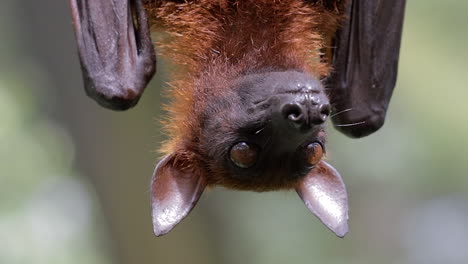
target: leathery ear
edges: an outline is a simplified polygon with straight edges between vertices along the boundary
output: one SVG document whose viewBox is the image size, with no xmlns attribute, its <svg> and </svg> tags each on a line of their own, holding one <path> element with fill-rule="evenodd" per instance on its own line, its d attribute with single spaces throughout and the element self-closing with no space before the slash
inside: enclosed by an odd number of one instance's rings
<svg viewBox="0 0 468 264">
<path fill-rule="evenodd" d="M 299 182 L 295 188 L 300 197 L 311 212 L 319 218 L 321 222 L 327 226 L 331 230 L 339 237 L 343 237 L 348 231 L 348 199 L 345 185 L 339 173 L 330 165 L 324 161 L 322 161 L 314 168 Z"/>
<path fill-rule="evenodd" d="M 166 156 L 156 165 L 151 184 L 151 194 L 152 216 L 154 232 L 156 236 L 162 236 L 170 231 L 181 221 L 187 216 L 194 207 L 201 196 L 206 186 L 206 181 L 202 171 L 195 157 L 192 153 L 185 152 L 181 153 L 173 153 Z"/>
</svg>

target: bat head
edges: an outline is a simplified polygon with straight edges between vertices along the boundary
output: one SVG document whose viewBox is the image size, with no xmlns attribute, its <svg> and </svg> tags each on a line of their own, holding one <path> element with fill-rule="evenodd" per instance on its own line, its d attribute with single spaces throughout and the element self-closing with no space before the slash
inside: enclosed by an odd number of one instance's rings
<svg viewBox="0 0 468 264">
<path fill-rule="evenodd" d="M 262 191 L 285 188 L 290 188 L 313 167 L 323 155 L 325 142 L 324 123 L 330 112 L 329 102 L 320 82 L 307 74 L 294 71 L 269 71 L 261 73 L 247 74 L 233 80 L 230 89 L 225 89 L 213 98 L 200 113 L 202 122 L 200 132 L 196 137 L 199 141 L 197 148 L 204 158 L 205 162 L 212 173 L 208 176 L 210 183 L 243 189 Z"/>
<path fill-rule="evenodd" d="M 175 76 L 169 96 L 172 101 L 168 108 L 170 119 L 165 125 L 170 140 L 163 144 L 164 157 L 155 168 L 152 185 L 153 222 L 155 234 L 159 236 L 168 232 L 187 215 L 195 205 L 206 186 L 221 186 L 241 190 L 266 191 L 282 189 L 295 189 L 308 207 L 321 221 L 339 236 L 343 236 L 347 231 L 347 199 L 345 187 L 338 172 L 322 159 L 325 153 L 325 122 L 330 115 L 331 107 L 326 91 L 320 80 L 328 73 L 329 65 L 322 60 L 320 51 L 324 45 L 322 33 L 332 28 L 320 24 L 335 24 L 338 19 L 330 14 L 331 22 L 327 23 L 318 16 L 323 10 L 314 10 L 312 6 L 298 1 L 289 0 L 273 5 L 267 0 L 237 1 L 235 6 L 229 6 L 228 1 L 209 1 L 202 4 L 194 2 L 179 4 L 169 3 L 161 5 L 147 6 L 148 10 L 153 10 L 150 20 L 163 25 L 171 37 L 170 42 L 160 42 L 161 53 L 184 67 L 180 74 Z"/>
<path fill-rule="evenodd" d="M 230 81 L 220 82 L 228 87 L 211 94 L 201 93 L 192 98 L 195 105 L 190 116 L 190 122 L 186 122 L 188 132 L 176 141 L 177 147 L 158 164 L 154 172 L 152 188 L 153 196 L 153 221 L 156 235 L 162 235 L 168 232 L 189 213 L 196 203 L 207 185 L 217 185 L 243 190 L 265 191 L 283 189 L 295 189 L 308 207 L 326 225 L 339 236 L 343 236 L 347 231 L 347 194 L 340 174 L 322 159 L 325 153 L 325 122 L 330 113 L 329 101 L 321 82 L 309 74 L 292 70 L 286 71 L 263 70 L 243 75 Z M 217 83 L 204 80 L 204 84 L 211 88 Z"/>
</svg>

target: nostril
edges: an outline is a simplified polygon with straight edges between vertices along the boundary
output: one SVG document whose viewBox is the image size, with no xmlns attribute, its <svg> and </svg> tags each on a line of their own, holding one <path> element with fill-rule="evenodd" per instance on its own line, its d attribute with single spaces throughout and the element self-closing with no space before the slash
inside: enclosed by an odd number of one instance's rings
<svg viewBox="0 0 468 264">
<path fill-rule="evenodd" d="M 304 117 L 302 107 L 297 104 L 287 104 L 283 106 L 281 112 L 284 118 L 292 121 L 296 123 L 301 122 L 303 121 Z"/>
<path fill-rule="evenodd" d="M 325 118 L 329 116 L 331 111 L 331 108 L 329 104 L 323 104 L 319 106 L 319 111 L 321 116 L 325 116 Z"/>
<path fill-rule="evenodd" d="M 322 105 L 318 106 L 318 117 L 313 119 L 312 122 L 315 124 L 320 124 L 326 121 L 327 117 L 330 115 L 331 109 L 330 105 L 328 104 L 320 104 Z"/>
</svg>

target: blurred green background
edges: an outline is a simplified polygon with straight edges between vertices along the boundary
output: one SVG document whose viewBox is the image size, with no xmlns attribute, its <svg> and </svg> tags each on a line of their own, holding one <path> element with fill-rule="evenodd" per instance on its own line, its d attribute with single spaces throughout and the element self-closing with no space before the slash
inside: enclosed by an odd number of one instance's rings
<svg viewBox="0 0 468 264">
<path fill-rule="evenodd" d="M 293 192 L 252 193 L 231 191 L 220 188 L 205 193 L 197 207 L 187 219 L 167 236 L 157 239 L 152 232 L 149 202 L 149 182 L 157 156 L 155 152 L 161 135 L 157 121 L 160 112 L 161 88 L 167 80 L 167 71 L 159 63 L 157 81 L 153 81 L 137 107 L 127 112 L 113 112 L 101 108 L 84 94 L 67 1 L 1 0 L 0 7 L 0 264 L 47 263 L 73 264 L 78 263 L 98 264 L 193 263 L 253 263 L 257 264 L 292 263 L 468 263 L 468 139 L 468 86 L 468 1 L 408 1 L 401 53 L 399 78 L 385 126 L 378 133 L 360 140 L 349 139 L 331 129 L 331 161 L 344 176 L 350 197 L 350 233 L 343 239 L 337 238 L 313 217 Z"/>
</svg>

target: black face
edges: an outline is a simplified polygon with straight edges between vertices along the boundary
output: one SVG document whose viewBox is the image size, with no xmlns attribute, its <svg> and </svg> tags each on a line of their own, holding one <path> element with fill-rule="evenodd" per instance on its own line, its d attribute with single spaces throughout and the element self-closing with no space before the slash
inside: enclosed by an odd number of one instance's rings
<svg viewBox="0 0 468 264">
<path fill-rule="evenodd" d="M 210 118 L 204 118 L 203 132 L 200 142 L 202 151 L 216 168 L 211 168 L 212 172 L 221 171 L 229 171 L 227 181 L 247 189 L 251 186 L 263 186 L 267 189 L 279 188 L 293 182 L 305 174 L 319 162 L 324 152 L 325 136 L 324 123 L 330 113 L 329 101 L 320 82 L 306 74 L 294 71 L 269 72 L 246 75 L 234 81 L 233 88 L 223 94 L 213 96 L 217 97 L 204 113 Z"/>
</svg>

